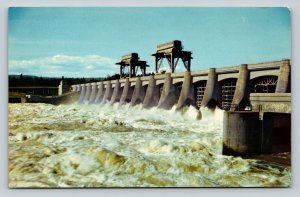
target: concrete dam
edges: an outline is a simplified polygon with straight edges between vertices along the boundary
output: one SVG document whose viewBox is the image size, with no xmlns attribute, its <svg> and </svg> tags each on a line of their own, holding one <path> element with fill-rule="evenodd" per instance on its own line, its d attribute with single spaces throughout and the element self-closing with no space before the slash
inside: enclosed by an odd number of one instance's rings
<svg viewBox="0 0 300 197">
<path fill-rule="evenodd" d="M 243 106 L 247 109 L 247 105 L 251 104 L 251 95 L 257 95 L 254 93 L 272 93 L 277 94 L 290 92 L 290 65 L 289 60 L 278 61 L 236 66 L 223 68 L 211 68 L 207 70 L 199 71 L 188 71 L 181 73 L 167 73 L 140 77 L 121 79 L 92 83 L 73 85 L 72 90 L 76 92 L 80 92 L 79 102 L 86 102 L 98 104 L 118 102 L 122 104 L 127 103 L 131 105 L 142 104 L 144 108 L 156 106 L 166 109 L 170 109 L 175 103 L 178 110 L 186 106 L 192 105 L 198 108 L 203 107 L 208 107 L 212 108 L 217 105 L 222 109 L 231 111 L 235 111 L 239 109 Z"/>
<path fill-rule="evenodd" d="M 147 65 L 145 61 L 140 61 L 137 53 L 133 53 L 122 57 L 122 61 L 117 63 L 120 67 L 120 79 L 83 84 L 72 85 L 72 92 L 80 94 L 78 103 L 101 104 L 110 104 L 117 103 L 124 104 L 128 103 L 132 106 L 141 104 L 143 108 L 147 108 L 156 107 L 164 109 L 170 109 L 175 105 L 177 110 L 181 110 L 186 107 L 193 106 L 198 109 L 207 107 L 213 109 L 217 107 L 225 110 L 223 125 L 223 154 L 234 155 L 244 155 L 265 154 L 291 151 L 291 65 L 289 59 L 253 64 L 244 64 L 236 66 L 220 68 L 210 68 L 206 70 L 191 71 L 190 67 L 192 57 L 190 51 L 184 51 L 180 41 L 175 41 L 157 46 L 157 52 L 151 55 L 155 57 L 155 67 L 156 73 L 151 75 L 145 76 Z M 171 73 L 160 73 L 159 70 L 163 59 L 167 59 L 170 67 Z M 186 72 L 174 72 L 179 59 L 181 59 L 186 69 Z M 140 67 L 142 76 L 137 76 L 137 71 Z M 126 68 L 130 68 L 127 74 L 125 72 Z M 201 114 L 199 109 L 199 118 L 201 118 Z"/>
<path fill-rule="evenodd" d="M 291 66 L 289 60 L 276 61 L 253 64 L 245 64 L 238 66 L 219 68 L 211 68 L 207 70 L 193 71 L 188 71 L 181 73 L 169 73 L 99 82 L 93 83 L 73 85 L 71 90 L 80 93 L 79 103 L 87 102 L 91 104 L 101 104 L 108 103 L 112 104 L 118 102 L 121 104 L 130 103 L 130 105 L 142 104 L 143 108 L 150 108 L 156 106 L 160 108 L 169 109 L 176 105 L 176 109 L 178 110 L 191 105 L 197 108 L 204 107 L 213 108 L 217 106 L 227 111 L 224 120 L 224 154 L 247 154 L 270 153 L 275 151 L 282 146 L 280 140 L 284 139 L 283 144 L 290 146 L 290 122 L 291 104 L 290 81 Z M 278 141 L 279 146 L 274 148 L 273 141 Z M 262 130 L 265 132 L 264 139 L 262 139 Z M 267 134 L 271 136 L 272 140 L 268 139 Z M 279 131 L 283 128 L 289 131 Z"/>
</svg>

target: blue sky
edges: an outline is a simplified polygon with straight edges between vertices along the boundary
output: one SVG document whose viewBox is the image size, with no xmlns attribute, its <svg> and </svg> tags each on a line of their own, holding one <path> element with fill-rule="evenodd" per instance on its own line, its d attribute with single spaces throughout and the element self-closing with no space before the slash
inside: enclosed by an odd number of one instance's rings
<svg viewBox="0 0 300 197">
<path fill-rule="evenodd" d="M 72 8 L 19 8 L 9 8 L 9 74 L 28 74 L 41 76 L 92 77 L 100 77 L 119 72 L 119 67 L 113 64 L 120 60 L 121 56 L 133 52 L 138 52 L 141 60 L 146 60 L 150 66 L 149 71 L 154 71 L 154 58 L 150 55 L 156 52 L 156 45 L 173 40 L 182 40 L 185 50 L 193 51 L 192 70 L 206 69 L 210 67 L 220 67 L 238 65 L 244 63 L 253 63 L 291 58 L 291 28 L 290 13 L 287 8 L 201 8 L 193 7 L 171 8 Z M 184 66 L 180 64 L 177 71 L 184 71 Z M 167 66 L 166 60 L 162 65 Z"/>
</svg>

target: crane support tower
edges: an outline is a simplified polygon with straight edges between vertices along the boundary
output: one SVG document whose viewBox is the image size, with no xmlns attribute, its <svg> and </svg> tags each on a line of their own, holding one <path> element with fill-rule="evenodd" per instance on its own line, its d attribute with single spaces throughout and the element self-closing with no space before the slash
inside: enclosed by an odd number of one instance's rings
<svg viewBox="0 0 300 197">
<path fill-rule="evenodd" d="M 162 63 L 163 59 L 166 58 L 171 69 L 172 73 L 174 73 L 179 60 L 180 59 L 182 59 L 182 61 L 187 71 L 190 71 L 192 57 L 191 56 L 192 52 L 190 51 L 183 51 L 183 49 L 182 42 L 179 40 L 175 40 L 170 42 L 158 45 L 157 50 L 155 54 L 151 55 L 155 57 L 155 65 L 156 73 L 158 73 Z"/>
<path fill-rule="evenodd" d="M 139 58 L 138 53 L 130 53 L 130 54 L 122 56 L 122 58 L 121 62 L 118 62 L 115 64 L 120 65 L 120 78 L 124 78 L 129 77 L 129 78 L 136 77 L 137 75 L 138 69 L 140 68 L 143 77 L 144 76 L 146 75 L 146 67 L 149 67 L 149 65 L 147 65 L 146 61 L 140 61 Z"/>
</svg>

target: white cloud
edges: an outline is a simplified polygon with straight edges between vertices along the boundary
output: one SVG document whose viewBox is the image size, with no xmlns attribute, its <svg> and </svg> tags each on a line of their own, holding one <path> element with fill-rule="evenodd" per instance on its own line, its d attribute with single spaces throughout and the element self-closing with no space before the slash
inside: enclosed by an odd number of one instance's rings
<svg viewBox="0 0 300 197">
<path fill-rule="evenodd" d="M 111 58 L 99 56 L 99 55 L 73 56 L 65 55 L 54 55 L 56 56 L 38 58 L 29 60 L 9 60 L 9 74 L 19 74 L 21 73 L 29 75 L 45 76 L 58 77 L 62 76 L 71 77 L 101 77 L 113 74 L 118 72 L 119 70 L 117 65 L 114 64 L 118 61 Z"/>
</svg>

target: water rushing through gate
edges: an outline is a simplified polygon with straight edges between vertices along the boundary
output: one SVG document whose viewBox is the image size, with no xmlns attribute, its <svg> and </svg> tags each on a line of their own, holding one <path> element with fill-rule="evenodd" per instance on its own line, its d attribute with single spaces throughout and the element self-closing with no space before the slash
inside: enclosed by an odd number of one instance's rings
<svg viewBox="0 0 300 197">
<path fill-rule="evenodd" d="M 134 107 L 114 105 L 61 105 L 57 106 L 45 104 L 9 104 L 9 187 L 16 187 L 152 187 L 216 187 L 265 186 L 269 187 L 278 186 L 291 186 L 291 173 L 290 168 L 279 168 L 272 165 L 254 160 L 246 160 L 239 157 L 221 156 L 222 142 L 222 125 L 223 111 L 218 109 L 213 112 L 208 110 L 202 110 L 202 120 L 196 120 L 198 114 L 197 110 L 191 107 L 184 112 L 176 112 L 174 108 L 168 111 L 155 108 L 145 110 L 139 105 Z"/>
</svg>

